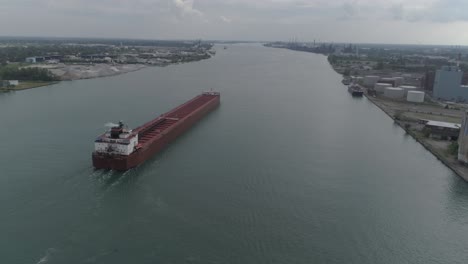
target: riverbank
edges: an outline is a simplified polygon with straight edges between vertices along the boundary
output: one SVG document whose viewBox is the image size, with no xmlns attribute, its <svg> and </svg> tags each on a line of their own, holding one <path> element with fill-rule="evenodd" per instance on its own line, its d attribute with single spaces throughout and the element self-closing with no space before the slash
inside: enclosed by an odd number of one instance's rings
<svg viewBox="0 0 468 264">
<path fill-rule="evenodd" d="M 468 168 L 457 160 L 457 156 L 450 152 L 451 145 L 452 141 L 444 140 L 438 140 L 431 138 L 423 133 L 424 125 L 420 123 L 423 120 L 430 120 L 454 123 L 461 123 L 464 106 L 456 105 L 446 108 L 439 104 L 427 100 L 423 103 L 412 103 L 408 102 L 404 99 L 398 100 L 389 99 L 377 94 L 373 89 L 371 95 L 368 94 L 369 89 L 361 86 L 365 90 L 364 94 L 368 100 L 378 107 L 398 124 L 404 130 L 445 165 L 464 180 L 468 182 Z M 328 62 L 335 72 L 341 75 L 345 73 L 344 68 L 333 63 L 336 60 L 330 60 L 330 56 L 325 53 L 314 50 L 304 50 L 282 46 L 284 45 L 275 46 L 270 45 L 269 47 L 282 48 L 299 51 L 323 54 L 327 57 Z M 421 76 L 413 74 L 412 85 L 416 85 Z M 369 69 L 363 69 L 368 74 L 379 74 L 374 71 L 369 71 Z M 393 71 L 387 71 L 384 75 L 392 76 Z M 361 72 L 355 70 L 358 76 Z"/>
<path fill-rule="evenodd" d="M 25 81 L 14 87 L 4 88 L 0 88 L 0 91 L 6 92 L 9 91 L 17 91 L 41 87 L 55 84 L 61 81 L 71 81 L 75 80 L 99 78 L 124 74 L 136 71 L 150 67 L 162 67 L 175 64 L 195 62 L 202 59 L 193 59 L 194 60 L 189 60 L 173 62 L 165 62 L 157 64 L 142 64 L 138 63 L 132 64 L 104 63 L 79 63 L 67 64 L 63 63 L 53 64 L 37 64 L 26 66 L 27 67 L 32 67 L 46 69 L 50 71 L 59 80 L 52 82 L 33 82 Z M 208 59 L 214 55 L 214 51 L 209 57 L 203 59 Z"/>
<path fill-rule="evenodd" d="M 16 86 L 14 86 L 6 88 L 0 88 L 0 90 L 1 92 L 18 91 L 24 90 L 41 87 L 52 85 L 60 82 L 56 81 L 52 82 L 42 82 L 28 81 L 24 81 L 26 82 L 21 82 Z"/>
<path fill-rule="evenodd" d="M 19 81 L 19 85 L 0 88 L 0 92 L 18 91 L 47 86 L 55 84 L 61 81 L 70 81 L 74 80 L 98 78 L 119 75 L 140 70 L 149 67 L 141 64 L 127 64 L 123 65 L 101 64 L 61 64 L 49 65 L 45 64 L 41 65 L 27 66 L 30 67 L 34 67 L 47 69 L 57 77 L 58 81 L 45 82 L 39 81 Z"/>
<path fill-rule="evenodd" d="M 172 62 L 165 62 L 157 64 L 133 63 L 135 64 L 106 63 L 77 63 L 39 64 L 31 65 L 26 67 L 33 67 L 47 69 L 61 81 L 66 81 L 97 78 L 119 75 L 140 70 L 149 67 L 163 67 L 176 64 L 185 63 L 189 63 L 199 61 L 198 59 L 189 60 Z M 208 60 L 211 57 L 203 58 Z"/>
<path fill-rule="evenodd" d="M 430 152 L 439 160 L 459 176 L 466 181 L 468 181 L 468 168 L 459 162 L 456 156 L 448 152 L 448 149 L 450 145 L 450 141 L 433 139 L 425 136 L 421 131 L 421 127 L 417 125 L 417 120 L 415 117 L 411 118 L 411 114 L 421 114 L 430 117 L 435 120 L 446 121 L 443 116 L 449 116 L 456 120 L 461 120 L 462 115 L 461 111 L 447 109 L 441 108 L 436 110 L 443 111 L 444 109 L 446 113 L 426 112 L 417 108 L 419 105 L 413 104 L 417 107 L 402 108 L 404 107 L 395 108 L 395 103 L 389 100 L 383 100 L 365 93 L 366 98 L 373 103 L 394 120 L 394 122 L 402 128 L 426 149 Z M 435 109 L 421 103 L 420 107 L 422 108 Z M 395 102 L 397 106 L 399 102 Z"/>
<path fill-rule="evenodd" d="M 453 123 L 461 123 L 464 106 L 455 104 L 451 107 L 444 107 L 440 104 L 432 102 L 428 100 L 422 103 L 414 103 L 408 102 L 404 99 L 390 99 L 378 94 L 373 90 L 370 96 L 368 88 L 360 86 L 365 90 L 364 94 L 368 100 L 378 107 L 398 124 L 404 130 L 426 149 L 445 165 L 464 180 L 468 182 L 468 168 L 459 162 L 456 154 L 449 151 L 452 141 L 446 140 L 440 140 L 434 139 L 423 133 L 424 125 L 420 123 L 423 120 L 430 120 Z M 343 75 L 342 69 L 333 64 L 327 55 L 327 59 L 330 65 L 336 73 Z"/>
<path fill-rule="evenodd" d="M 127 73 L 139 70 L 149 66 L 142 64 L 113 64 L 109 63 L 83 64 L 65 64 L 61 63 L 59 64 L 45 64 L 30 66 L 40 68 L 47 69 L 59 79 L 59 80 L 64 81 L 97 78 L 118 75 Z"/>
</svg>

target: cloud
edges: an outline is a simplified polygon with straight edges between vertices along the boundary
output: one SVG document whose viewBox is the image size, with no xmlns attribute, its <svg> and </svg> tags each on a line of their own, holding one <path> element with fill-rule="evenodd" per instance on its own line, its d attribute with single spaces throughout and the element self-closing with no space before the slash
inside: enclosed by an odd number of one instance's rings
<svg viewBox="0 0 468 264">
<path fill-rule="evenodd" d="M 202 17 L 205 15 L 199 10 L 193 7 L 194 3 L 194 0 L 172 0 L 172 3 L 175 8 L 176 14 L 181 18 L 189 16 Z"/>
<path fill-rule="evenodd" d="M 404 9 L 402 4 L 394 4 L 389 10 L 391 17 L 396 20 L 402 20 L 404 17 Z"/>
<path fill-rule="evenodd" d="M 85 15 L 119 15 L 136 16 L 152 14 L 160 14 L 169 12 L 167 0 L 134 0 L 130 1 L 124 0 L 47 0 L 43 2 L 43 8 L 46 8 L 48 12 L 56 13 L 61 12 Z"/>
<path fill-rule="evenodd" d="M 15 27 L 5 27 L 2 34 L 9 35 L 88 36 L 155 38 L 184 38 L 286 40 L 294 36 L 307 40 L 319 39 L 334 41 L 385 41 L 388 35 L 388 40 L 404 42 L 416 40 L 421 41 L 433 39 L 437 42 L 447 42 L 468 41 L 468 36 L 463 33 L 468 24 L 468 0 L 0 0 L 0 24 L 6 25 L 16 18 Z M 384 32 L 399 31 L 398 38 Z"/>
<path fill-rule="evenodd" d="M 344 18 L 350 19 L 348 18 L 354 18 L 358 16 L 359 14 L 359 6 L 356 2 L 352 3 L 350 2 L 348 2 L 343 4 Z"/>
<path fill-rule="evenodd" d="M 417 14 L 420 19 L 433 21 L 438 22 L 468 21 L 468 14 L 466 11 L 468 8 L 468 1 L 456 0 L 441 0 L 435 2 L 431 5 L 426 8 L 421 10 L 422 11 Z"/>
<path fill-rule="evenodd" d="M 232 19 L 226 17 L 221 15 L 220 18 L 223 22 L 227 23 L 231 23 L 232 21 Z"/>
<path fill-rule="evenodd" d="M 368 20 L 385 19 L 411 21 L 450 22 L 461 21 L 468 21 L 468 0 L 462 0 L 196 0 L 146 0 L 24 0 L 4 1 L 0 0 L 0 8 L 4 14 L 8 14 L 8 8 L 25 9 L 38 9 L 42 6 L 46 11 L 71 13 L 91 16 L 96 15 L 106 15 L 111 16 L 124 15 L 128 16 L 155 15 L 159 16 L 164 15 L 171 16 L 179 20 L 194 20 L 215 22 L 221 20 L 227 23 L 230 17 L 235 17 L 242 21 L 259 21 L 263 22 L 288 21 L 293 21 L 300 17 L 310 16 L 310 20 L 323 19 L 350 20 L 361 19 Z"/>
<path fill-rule="evenodd" d="M 429 0 L 425 1 L 413 0 L 414 1 L 409 1 L 394 3 L 386 10 L 389 17 L 395 20 L 401 20 L 413 22 L 420 21 L 439 23 L 446 23 L 462 21 L 468 21 L 468 14 L 466 11 L 468 8 L 468 1 L 464 0 Z"/>
</svg>

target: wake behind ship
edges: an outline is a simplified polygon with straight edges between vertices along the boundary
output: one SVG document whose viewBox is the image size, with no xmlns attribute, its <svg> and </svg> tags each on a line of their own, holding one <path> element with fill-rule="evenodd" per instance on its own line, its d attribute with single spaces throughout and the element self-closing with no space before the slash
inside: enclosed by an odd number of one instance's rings
<svg viewBox="0 0 468 264">
<path fill-rule="evenodd" d="M 138 166 L 160 151 L 171 142 L 186 131 L 207 114 L 220 105 L 220 93 L 209 91 L 197 96 L 185 103 L 166 113 L 133 130 L 128 129 L 122 122 L 114 126 L 108 131 L 95 140 L 95 149 L 92 155 L 93 166 L 98 169 L 111 169 L 120 171 L 124 171 Z"/>
</svg>

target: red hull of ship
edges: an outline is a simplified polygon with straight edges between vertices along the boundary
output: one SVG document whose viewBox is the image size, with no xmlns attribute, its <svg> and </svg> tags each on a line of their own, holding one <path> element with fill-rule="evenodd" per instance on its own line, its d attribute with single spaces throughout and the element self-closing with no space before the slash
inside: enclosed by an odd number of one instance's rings
<svg viewBox="0 0 468 264">
<path fill-rule="evenodd" d="M 183 116 L 170 126 L 163 130 L 159 130 L 151 133 L 151 136 L 146 136 L 146 140 L 141 147 L 128 156 L 116 155 L 110 155 L 94 152 L 92 156 L 93 166 L 98 169 L 110 169 L 120 171 L 125 171 L 138 166 L 159 152 L 178 137 L 190 128 L 207 114 L 219 106 L 220 102 L 220 95 L 200 95 L 182 105 L 135 130 L 138 131 L 143 131 L 153 123 L 165 118 L 177 118 L 181 115 Z M 203 96 L 211 96 L 212 98 L 205 102 L 207 99 Z M 196 101 L 204 100 L 201 106 L 196 105 L 201 103 Z"/>
</svg>

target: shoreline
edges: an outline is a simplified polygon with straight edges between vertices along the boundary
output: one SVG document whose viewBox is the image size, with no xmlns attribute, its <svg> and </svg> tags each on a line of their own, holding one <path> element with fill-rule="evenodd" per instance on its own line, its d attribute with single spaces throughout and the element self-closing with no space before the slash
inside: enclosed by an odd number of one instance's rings
<svg viewBox="0 0 468 264">
<path fill-rule="evenodd" d="M 50 82 L 32 81 L 20 81 L 19 88 L 0 88 L 0 92 L 21 91 L 53 85 L 66 81 L 72 81 L 93 79 L 116 76 L 138 71 L 144 69 L 156 67 L 164 67 L 174 65 L 197 62 L 202 60 L 194 60 L 192 61 L 179 62 L 157 65 L 135 64 L 121 64 L 117 65 L 105 64 L 72 64 L 50 65 L 40 65 L 28 66 L 33 67 L 49 69 L 54 74 L 59 76 L 59 80 Z M 210 59 L 211 57 L 205 59 Z"/>
<path fill-rule="evenodd" d="M 0 88 L 0 92 L 4 92 L 2 93 L 9 92 L 20 91 L 32 89 L 37 88 L 54 85 L 60 83 L 61 81 L 42 82 L 36 81 L 23 81 L 25 82 L 21 82 L 19 85 L 12 88 Z"/>
<path fill-rule="evenodd" d="M 446 149 L 436 146 L 438 142 L 432 139 L 424 137 L 423 135 L 418 135 L 422 132 L 411 129 L 411 123 L 400 120 L 395 117 L 400 113 L 397 112 L 405 113 L 405 108 L 398 109 L 395 105 L 393 110 L 391 106 L 385 104 L 386 101 L 388 104 L 395 103 L 390 100 L 371 96 L 367 94 L 368 89 L 361 86 L 365 91 L 364 96 L 371 102 L 387 115 L 400 127 L 417 142 L 420 144 L 438 160 L 454 173 L 468 183 L 468 167 L 460 163 L 457 157 L 449 155 Z M 327 59 L 328 63 L 333 70 L 334 71 L 341 76 L 343 76 L 343 74 L 336 70 L 336 69 L 329 59 L 329 54 L 310 52 L 312 53 L 324 55 Z M 286 49 L 301 52 L 308 52 L 304 51 L 286 48 Z M 446 144 L 448 146 L 449 141 L 445 141 L 442 145 Z"/>
<path fill-rule="evenodd" d="M 420 144 L 436 158 L 449 169 L 465 181 L 468 182 L 468 168 L 464 165 L 460 163 L 456 157 L 447 157 L 444 153 L 439 150 L 437 150 L 435 146 L 431 145 L 426 139 L 416 134 L 417 132 L 412 130 L 411 128 L 406 128 L 404 123 L 396 119 L 394 115 L 386 107 L 383 103 L 379 102 L 380 99 L 376 98 L 367 94 L 367 88 L 363 88 L 365 91 L 364 96 L 394 121 L 401 128 L 417 142 Z M 333 70 L 341 76 L 343 76 L 342 73 L 338 72 L 333 65 L 328 59 L 329 55 L 323 54 L 326 57 L 329 64 Z"/>
<path fill-rule="evenodd" d="M 448 168 L 464 180 L 468 182 L 468 172 L 465 166 L 461 164 L 457 160 L 453 158 L 449 158 L 439 151 L 429 143 L 421 137 L 416 134 L 415 131 L 405 127 L 402 123 L 395 119 L 394 115 L 391 114 L 381 103 L 376 101 L 372 96 L 370 96 L 366 93 L 364 93 L 365 97 L 381 110 L 393 120 L 397 124 L 409 135 L 417 142 L 419 143 L 428 151 L 433 155 Z"/>
<path fill-rule="evenodd" d="M 115 76 L 131 72 L 134 72 L 149 67 L 148 65 L 142 64 L 116 64 L 98 63 L 96 64 L 70 64 L 48 65 L 39 65 L 40 68 L 44 68 L 48 69 L 51 73 L 58 77 L 62 81 L 70 81 L 86 79 L 91 79 L 111 76 Z"/>
</svg>

